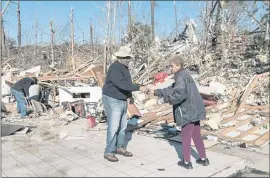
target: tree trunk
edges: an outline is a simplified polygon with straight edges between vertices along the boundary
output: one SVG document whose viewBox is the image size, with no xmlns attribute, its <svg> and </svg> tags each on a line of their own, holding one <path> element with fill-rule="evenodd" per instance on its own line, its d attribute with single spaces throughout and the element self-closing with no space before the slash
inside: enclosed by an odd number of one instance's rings
<svg viewBox="0 0 270 178">
<path fill-rule="evenodd" d="M 93 30 L 91 18 L 90 19 L 90 40 L 92 52 L 93 52 L 94 47 L 93 38 Z"/>
<path fill-rule="evenodd" d="M 85 44 L 84 37 L 84 31 L 82 36 L 83 38 L 83 44 Z"/>
<path fill-rule="evenodd" d="M 3 34 L 3 24 L 2 17 L 2 13 L 1 11 L 0 18 L 0 33 L 1 37 L 0 46 L 0 55 L 1 61 L 0 59 L 1 69 L 2 67 L 2 58 L 3 58 L 2 54 L 3 40 L 4 35 Z M 0 4 L 0 8 L 2 11 L 2 1 Z"/>
<path fill-rule="evenodd" d="M 4 54 L 5 52 L 6 37 L 4 29 L 4 26 L 3 19 L 1 19 L 1 47 L 2 53 L 0 54 Z"/>
<path fill-rule="evenodd" d="M 112 40 L 113 44 L 112 45 L 112 49 L 111 53 L 113 53 L 115 49 L 116 42 L 115 37 L 116 39 L 116 28 L 115 30 L 116 26 L 116 15 L 117 1 L 115 1 L 114 4 L 114 15 L 112 29 L 113 33 L 112 31 Z"/>
<path fill-rule="evenodd" d="M 52 23 L 52 19 L 50 22 L 51 37 L 51 53 L 52 59 L 52 63 L 53 65 L 55 60 L 54 55 L 54 32 Z"/>
<path fill-rule="evenodd" d="M 151 2 L 151 27 L 152 41 L 156 40 L 155 39 L 155 28 L 154 15 L 155 1 L 153 0 L 149 1 Z"/>
<path fill-rule="evenodd" d="M 129 0 L 128 3 L 128 33 L 130 31 L 132 23 L 131 20 L 132 22 L 131 15 L 131 0 Z"/>
<path fill-rule="evenodd" d="M 106 31 L 105 43 L 104 48 L 104 65 L 103 63 L 104 67 L 103 65 L 104 69 L 104 74 L 108 73 L 107 72 L 107 63 L 108 65 L 107 56 L 108 41 L 109 31 L 110 17 L 111 7 L 111 3 L 109 0 L 107 3 L 107 20 L 106 24 L 107 22 Z"/>
<path fill-rule="evenodd" d="M 36 17 L 35 26 L 35 42 L 34 53 L 34 57 L 36 57 L 37 41 L 38 33 L 38 20 Z"/>
<path fill-rule="evenodd" d="M 74 18 L 73 12 L 73 8 L 71 8 L 71 13 L 70 17 L 71 25 L 71 58 L 74 72 L 76 69 L 76 68 L 74 60 L 74 21 L 73 16 Z"/>
<path fill-rule="evenodd" d="M 18 46 L 20 49 L 21 45 L 21 27 L 20 12 L 20 0 L 18 0 L 17 13 L 18 23 L 17 21 L 18 25 L 17 23 L 18 29 L 17 37 L 18 41 Z"/>
<path fill-rule="evenodd" d="M 175 0 L 174 1 L 174 5 L 175 17 L 176 29 L 175 27 L 176 31 L 176 39 L 178 35 L 178 26 L 177 13 L 176 3 Z"/>
</svg>

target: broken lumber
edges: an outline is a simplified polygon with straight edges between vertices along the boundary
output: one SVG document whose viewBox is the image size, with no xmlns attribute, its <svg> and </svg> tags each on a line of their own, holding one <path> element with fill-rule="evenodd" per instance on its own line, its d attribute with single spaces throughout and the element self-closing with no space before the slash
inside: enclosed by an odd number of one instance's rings
<svg viewBox="0 0 270 178">
<path fill-rule="evenodd" d="M 260 148 L 269 143 L 269 139 L 270 139 L 269 135 L 269 131 L 267 132 L 258 138 L 253 141 L 253 145 L 259 147 Z"/>
<path fill-rule="evenodd" d="M 250 123 L 251 119 L 258 117 L 258 115 L 253 115 L 255 116 L 252 116 L 245 120 L 241 121 L 237 123 L 232 127 L 229 127 L 225 128 L 219 132 L 218 133 L 222 135 L 224 135 L 230 132 L 235 130 L 239 127 L 248 123 Z"/>
<path fill-rule="evenodd" d="M 144 121 L 138 124 L 138 128 L 139 128 L 145 125 L 146 124 L 147 124 L 161 117 L 163 115 L 159 115 L 157 116 L 155 112 L 151 112 L 146 115 L 144 115 L 141 119 Z"/>
<path fill-rule="evenodd" d="M 244 132 L 243 132 L 239 135 L 234 138 L 241 139 L 247 136 L 253 132 L 257 130 L 263 126 L 264 125 L 268 123 L 269 121 L 267 118 L 266 120 L 259 124 L 260 125 L 255 126 Z"/>
<path fill-rule="evenodd" d="M 247 111 L 243 111 L 228 118 L 223 119 L 221 122 L 222 125 L 237 118 L 248 114 L 250 112 L 246 110 Z"/>
<path fill-rule="evenodd" d="M 239 113 L 244 106 L 245 104 L 246 99 L 252 91 L 253 88 L 257 80 L 257 75 L 254 75 L 247 85 L 245 90 L 241 98 L 240 97 L 239 105 L 235 113 L 235 114 Z"/>
</svg>

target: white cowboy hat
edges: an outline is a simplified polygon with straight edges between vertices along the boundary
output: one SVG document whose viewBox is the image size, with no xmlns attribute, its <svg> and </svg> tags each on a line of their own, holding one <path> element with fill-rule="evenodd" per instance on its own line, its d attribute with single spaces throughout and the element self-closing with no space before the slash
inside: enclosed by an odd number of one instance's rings
<svg viewBox="0 0 270 178">
<path fill-rule="evenodd" d="M 114 53 L 114 56 L 119 57 L 129 57 L 133 58 L 134 57 L 131 53 L 131 49 L 127 46 L 121 46 L 119 50 L 119 51 Z"/>
</svg>

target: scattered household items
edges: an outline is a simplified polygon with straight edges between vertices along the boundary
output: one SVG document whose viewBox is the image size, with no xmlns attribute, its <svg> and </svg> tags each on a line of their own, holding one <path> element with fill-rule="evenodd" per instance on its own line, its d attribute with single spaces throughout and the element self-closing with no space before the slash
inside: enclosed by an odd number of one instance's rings
<svg viewBox="0 0 270 178">
<path fill-rule="evenodd" d="M 130 47 L 134 56 L 128 65 L 132 75 L 133 82 L 138 84 L 145 85 L 153 89 L 165 88 L 172 85 L 174 81 L 170 72 L 167 59 L 171 56 L 176 54 L 188 57 L 186 68 L 191 74 L 203 99 L 207 112 L 206 118 L 202 123 L 202 133 L 205 137 L 204 141 L 211 145 L 218 142 L 235 143 L 240 143 L 247 146 L 261 147 L 269 142 L 269 70 L 267 56 L 257 51 L 250 55 L 242 55 L 244 45 L 241 40 L 234 43 L 236 47 L 230 52 L 221 56 L 219 49 L 212 50 L 212 46 L 205 49 L 201 47 L 201 41 L 196 37 L 195 30 L 196 25 L 193 20 L 189 20 L 181 34 L 176 38 L 172 39 L 158 40 L 150 45 L 150 49 L 126 38 L 125 42 Z M 100 62 L 103 56 L 99 56 L 83 62 L 74 69 L 57 69 L 55 65 L 51 65 L 49 71 L 43 71 L 42 66 L 31 66 L 28 71 L 12 67 L 10 62 L 5 62 L 2 66 L 2 94 L 1 111 L 7 111 L 1 114 L 2 121 L 7 120 L 15 123 L 18 118 L 16 105 L 9 106 L 15 102 L 10 86 L 25 77 L 38 77 L 38 85 L 31 85 L 29 89 L 29 98 L 24 102 L 27 102 L 27 108 L 33 112 L 29 117 L 33 122 L 47 121 L 44 127 L 56 127 L 66 125 L 76 120 L 84 119 L 89 129 L 95 129 L 99 123 L 107 122 L 101 98 L 103 85 L 105 80 L 104 67 Z M 171 107 L 158 100 L 150 94 L 145 94 L 139 91 L 132 94 L 132 102 L 128 103 L 127 114 L 129 119 L 127 131 L 132 131 L 143 135 L 167 139 L 175 137 L 181 133 L 181 129 L 174 125 L 174 119 Z M 261 65 L 254 65 L 254 59 L 259 61 Z M 246 49 L 251 49 L 252 44 L 246 44 Z M 218 42 L 214 46 L 218 49 Z"/>
</svg>

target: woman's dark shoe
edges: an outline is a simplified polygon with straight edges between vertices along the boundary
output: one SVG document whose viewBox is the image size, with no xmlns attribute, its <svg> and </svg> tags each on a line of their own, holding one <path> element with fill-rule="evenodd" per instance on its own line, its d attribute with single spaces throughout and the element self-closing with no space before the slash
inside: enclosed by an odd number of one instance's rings
<svg viewBox="0 0 270 178">
<path fill-rule="evenodd" d="M 192 163 L 191 162 L 185 163 L 184 160 L 182 160 L 178 162 L 178 165 L 187 169 L 193 169 Z"/>
<path fill-rule="evenodd" d="M 118 158 L 112 153 L 107 153 L 109 154 L 105 154 L 104 157 L 106 159 L 112 162 L 117 162 L 118 160 Z"/>
<path fill-rule="evenodd" d="M 117 148 L 116 153 L 117 154 L 119 154 L 127 157 L 131 157 L 134 155 L 130 152 L 126 151 L 126 149 L 122 148 Z"/>
<path fill-rule="evenodd" d="M 209 166 L 210 164 L 209 160 L 207 159 L 209 158 L 202 159 L 200 158 L 195 161 L 197 162 L 195 163 L 200 164 L 204 166 Z"/>
</svg>

